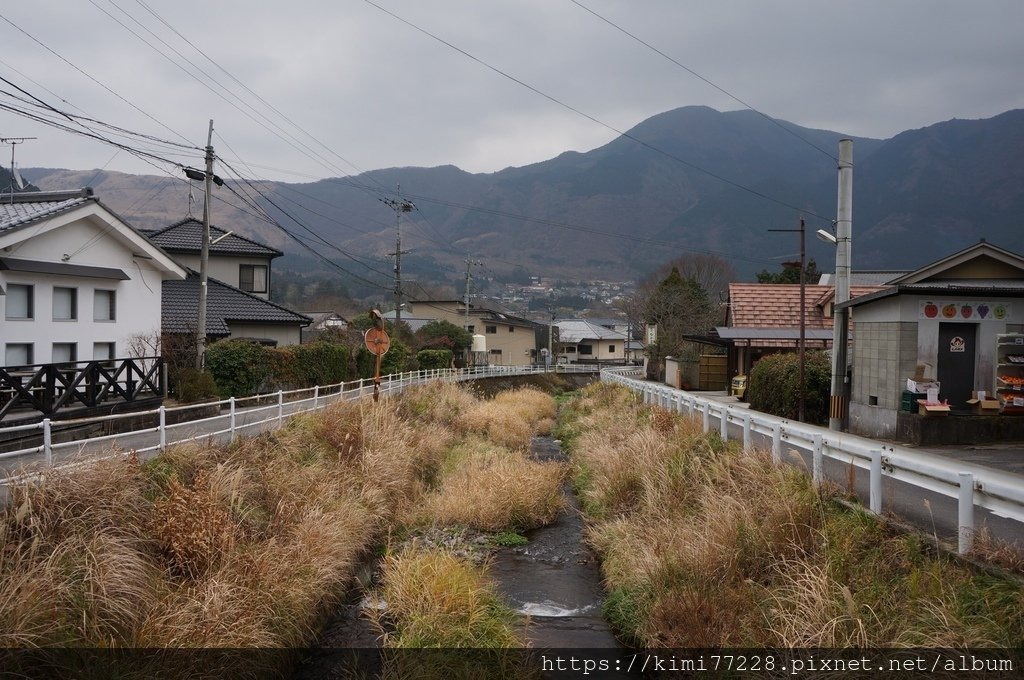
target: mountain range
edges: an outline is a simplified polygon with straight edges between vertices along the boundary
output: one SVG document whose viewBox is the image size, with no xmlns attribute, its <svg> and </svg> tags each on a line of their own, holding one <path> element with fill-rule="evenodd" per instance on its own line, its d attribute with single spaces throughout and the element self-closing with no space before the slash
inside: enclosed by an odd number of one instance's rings
<svg viewBox="0 0 1024 680">
<path fill-rule="evenodd" d="M 832 247 L 809 236 L 818 228 L 828 229 L 836 210 L 836 159 L 841 133 L 807 128 L 749 111 L 719 112 L 706 107 L 688 106 L 653 116 L 606 145 L 587 152 L 569 151 L 544 162 L 477 175 L 452 166 L 391 168 L 309 183 L 260 182 L 262 204 L 290 234 L 222 201 L 214 201 L 213 223 L 263 241 L 297 256 L 314 258 L 299 240 L 358 275 L 383 282 L 391 269 L 382 258 L 395 247 L 396 212 L 380 199 L 395 198 L 395 187 L 416 209 L 400 213 L 404 276 L 456 280 L 467 257 L 487 262 L 489 270 L 580 280 L 633 280 L 671 258 L 690 251 L 717 253 L 728 259 L 741 279 L 765 268 L 773 269 L 798 250 L 796 234 L 769 233 L 768 229 L 793 229 L 806 218 L 808 254 L 828 271 L 833 260 Z M 1024 110 L 1013 110 L 985 120 L 949 120 L 882 140 L 854 137 L 853 261 L 854 269 L 908 269 L 935 260 L 984 238 L 1006 249 L 1024 252 Z M 47 191 L 92 186 L 101 200 L 137 228 L 154 228 L 182 219 L 189 213 L 188 187 L 167 177 L 33 168 L 21 170 L 25 178 Z M 196 185 L 192 215 L 202 216 L 202 187 Z M 333 250 L 334 246 L 373 267 L 375 272 Z M 227 189 L 214 189 L 228 202 L 241 205 Z M 294 257 L 280 264 L 309 268 Z"/>
</svg>

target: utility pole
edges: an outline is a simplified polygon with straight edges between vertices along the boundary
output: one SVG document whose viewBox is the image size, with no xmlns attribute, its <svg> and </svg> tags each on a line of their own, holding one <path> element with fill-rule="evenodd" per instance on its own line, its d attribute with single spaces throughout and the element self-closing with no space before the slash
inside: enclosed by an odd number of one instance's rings
<svg viewBox="0 0 1024 680">
<path fill-rule="evenodd" d="M 198 319 L 197 328 L 197 351 L 196 368 L 202 371 L 205 361 L 206 327 L 208 286 L 208 269 L 210 230 L 210 218 L 214 152 L 212 144 L 213 119 L 209 123 L 208 141 L 205 158 L 205 192 L 201 249 L 200 280 Z"/>
<path fill-rule="evenodd" d="M 19 177 L 16 173 L 15 164 L 15 146 L 25 141 L 38 139 L 35 137 L 12 137 L 10 138 L 0 138 L 0 143 L 6 144 L 10 144 L 11 148 L 11 159 L 10 172 L 11 176 L 10 195 L 10 201 L 13 205 L 14 199 L 14 195 L 16 188 L 24 188 L 16 186 L 19 184 Z"/>
<path fill-rule="evenodd" d="M 395 286 L 394 290 L 396 310 L 395 317 L 395 330 L 396 338 L 400 332 L 402 302 L 401 265 L 401 255 L 411 252 L 401 250 L 401 228 L 400 217 L 402 212 L 410 212 L 415 208 L 414 204 L 401 198 L 399 184 L 397 193 L 398 199 L 379 199 L 386 205 L 395 211 L 396 219 L 396 244 L 394 253 L 389 254 L 395 256 Z"/>
<path fill-rule="evenodd" d="M 471 280 L 472 282 L 471 269 L 472 266 L 482 266 L 483 263 L 467 257 L 465 261 L 466 265 L 465 286 L 465 294 L 464 299 L 465 313 L 464 330 L 469 331 L 469 315 L 471 295 Z"/>
<path fill-rule="evenodd" d="M 852 228 L 853 158 L 853 142 L 849 139 L 842 139 L 839 143 L 836 238 L 835 294 L 834 298 L 832 364 L 829 429 L 842 431 L 847 411 L 846 376 L 849 309 L 834 309 L 850 299 L 851 249 Z"/>
<path fill-rule="evenodd" d="M 806 272 L 805 221 L 801 217 L 799 229 L 771 229 L 767 231 L 780 232 L 799 232 L 800 244 L 799 264 L 800 270 L 800 305 L 798 350 L 799 356 L 799 388 L 800 392 L 798 400 L 798 421 L 805 422 L 805 396 L 806 386 L 805 373 L 806 319 Z"/>
</svg>

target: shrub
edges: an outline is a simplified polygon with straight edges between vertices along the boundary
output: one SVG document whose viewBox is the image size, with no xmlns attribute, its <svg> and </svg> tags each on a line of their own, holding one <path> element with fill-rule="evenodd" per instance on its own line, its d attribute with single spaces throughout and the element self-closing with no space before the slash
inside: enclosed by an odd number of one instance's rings
<svg viewBox="0 0 1024 680">
<path fill-rule="evenodd" d="M 381 366 L 381 376 L 406 371 L 411 349 L 407 345 L 392 336 L 389 351 L 382 357 Z M 376 357 L 363 346 L 360 346 L 356 353 L 356 360 L 359 378 L 370 378 L 374 376 Z"/>
<path fill-rule="evenodd" d="M 442 369 L 450 367 L 454 356 L 451 350 L 425 349 L 419 351 L 416 356 L 421 370 Z"/>
<path fill-rule="evenodd" d="M 274 381 L 280 389 L 295 389 L 336 384 L 344 381 L 348 378 L 349 349 L 346 345 L 326 342 L 314 342 L 309 344 L 288 346 L 283 348 L 268 350 Z"/>
<path fill-rule="evenodd" d="M 271 364 L 268 348 L 250 341 L 229 339 L 213 343 L 206 350 L 206 368 L 212 374 L 221 395 L 224 399 L 231 396 L 248 396 L 256 393 L 265 386 L 271 376 Z"/>
<path fill-rule="evenodd" d="M 751 408 L 782 417 L 796 419 L 798 415 L 799 389 L 799 356 L 795 353 L 767 355 L 759 360 L 751 372 L 746 393 Z M 829 412 L 829 397 L 831 386 L 831 367 L 829 358 L 824 352 L 814 351 L 805 353 L 805 423 L 827 424 Z"/>
<path fill-rule="evenodd" d="M 218 393 L 217 385 L 212 375 L 208 372 L 192 368 L 181 370 L 178 375 L 175 387 L 175 394 L 179 402 L 186 403 L 192 403 L 216 397 Z"/>
</svg>

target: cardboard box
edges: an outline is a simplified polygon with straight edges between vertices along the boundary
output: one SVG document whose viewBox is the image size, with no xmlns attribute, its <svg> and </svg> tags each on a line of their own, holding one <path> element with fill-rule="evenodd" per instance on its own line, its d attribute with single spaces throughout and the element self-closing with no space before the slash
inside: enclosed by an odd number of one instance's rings
<svg viewBox="0 0 1024 680">
<path fill-rule="evenodd" d="M 918 363 L 915 368 L 915 373 L 912 379 L 917 382 L 926 382 L 931 380 L 934 376 L 931 364 L 927 363 Z"/>
<path fill-rule="evenodd" d="M 907 378 L 906 391 L 917 393 L 927 393 L 929 389 L 940 390 L 940 383 L 937 381 L 923 380 L 919 381 L 912 378 Z"/>
<path fill-rule="evenodd" d="M 939 403 L 931 402 L 924 400 L 918 400 L 919 414 L 930 416 L 945 416 L 950 414 L 950 408 L 948 405 Z"/>
<path fill-rule="evenodd" d="M 984 415 L 994 415 L 998 414 L 1000 406 L 998 399 L 982 398 L 981 399 L 975 398 L 966 402 L 973 410 L 976 413 Z"/>
</svg>

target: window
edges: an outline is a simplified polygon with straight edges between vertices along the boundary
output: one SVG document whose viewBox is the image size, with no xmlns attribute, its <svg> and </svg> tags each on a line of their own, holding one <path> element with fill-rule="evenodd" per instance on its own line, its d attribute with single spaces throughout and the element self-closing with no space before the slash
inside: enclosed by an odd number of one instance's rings
<svg viewBox="0 0 1024 680">
<path fill-rule="evenodd" d="M 94 310 L 93 321 L 116 321 L 116 295 L 114 290 L 102 290 L 98 289 L 94 291 Z"/>
<path fill-rule="evenodd" d="M 582 344 L 578 346 L 579 354 L 584 355 L 593 355 L 593 349 L 592 345 L 587 344 L 587 345 Z"/>
<path fill-rule="evenodd" d="M 510 333 L 514 333 L 515 331 L 515 327 L 510 326 L 508 329 L 508 330 Z"/>
<path fill-rule="evenodd" d="M 254 293 L 267 293 L 267 265 L 248 265 L 244 264 L 240 265 L 239 280 L 239 288 L 244 291 Z"/>
<path fill-rule="evenodd" d="M 613 355 L 616 351 L 616 345 L 612 344 L 611 343 L 608 347 L 608 352 Z"/>
<path fill-rule="evenodd" d="M 576 353 L 576 347 L 571 345 L 566 347 L 565 352 L 568 353 Z"/>
<path fill-rule="evenodd" d="M 97 342 L 93 344 L 93 360 L 109 360 L 115 358 L 115 344 L 112 342 Z"/>
<path fill-rule="evenodd" d="M 467 327 L 467 331 L 470 333 L 474 333 L 475 331 L 475 327 L 474 325 L 470 325 Z"/>
<path fill-rule="evenodd" d="M 33 362 L 33 345 L 30 343 L 8 343 L 5 348 L 5 366 L 9 367 L 25 365 L 31 365 Z"/>
<path fill-rule="evenodd" d="M 34 318 L 34 290 L 32 285 L 14 284 L 8 284 L 6 298 L 6 318 L 10 320 L 30 320 Z"/>
<path fill-rule="evenodd" d="M 77 320 L 77 288 L 57 287 L 53 287 L 53 321 L 66 321 Z"/>
<path fill-rule="evenodd" d="M 75 362 L 77 359 L 77 347 L 76 343 L 54 343 L 52 347 L 51 360 L 52 363 L 60 363 Z"/>
<path fill-rule="evenodd" d="M 497 333 L 497 329 L 496 325 L 487 325 L 485 328 L 485 332 L 488 334 L 495 334 Z"/>
<path fill-rule="evenodd" d="M 492 349 L 489 351 L 490 355 L 500 357 L 502 354 L 502 350 L 500 349 Z"/>
</svg>

